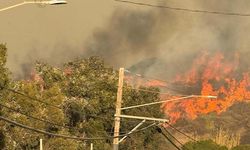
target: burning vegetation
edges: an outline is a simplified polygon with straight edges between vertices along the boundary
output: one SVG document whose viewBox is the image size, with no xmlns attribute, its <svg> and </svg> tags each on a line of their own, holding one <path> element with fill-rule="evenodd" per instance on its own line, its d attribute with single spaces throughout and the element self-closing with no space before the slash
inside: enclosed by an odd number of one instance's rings
<svg viewBox="0 0 250 150">
<path fill-rule="evenodd" d="M 249 72 L 239 72 L 240 58 L 238 53 L 233 54 L 230 60 L 224 56 L 222 52 L 217 52 L 215 55 L 204 52 L 197 57 L 194 61 L 190 70 L 182 74 L 178 74 L 174 80 L 174 83 L 185 85 L 186 89 L 195 92 L 192 94 L 208 95 L 212 95 L 217 96 L 217 99 L 197 98 L 187 99 L 179 101 L 165 103 L 162 107 L 164 111 L 170 118 L 171 122 L 175 122 L 177 120 L 182 117 L 193 119 L 197 118 L 198 115 L 203 114 L 207 114 L 213 112 L 219 114 L 225 111 L 236 102 L 249 101 L 250 97 L 250 93 L 249 89 L 250 85 L 249 76 Z"/>
<path fill-rule="evenodd" d="M 216 114 L 220 114 L 225 111 L 236 102 L 248 102 L 250 98 L 250 90 L 249 92 L 250 85 L 249 72 L 246 67 L 242 70 L 242 61 L 240 58 L 240 53 L 233 52 L 229 55 L 222 51 L 210 53 L 206 51 L 199 53 L 194 59 L 192 63 L 190 69 L 184 71 L 176 74 L 174 78 L 168 83 L 154 79 L 153 80 L 149 79 L 146 83 L 142 76 L 137 74 L 136 78 L 127 77 L 126 79 L 131 83 L 137 82 L 136 86 L 142 85 L 143 86 L 148 86 L 159 87 L 163 89 L 168 87 L 168 90 L 176 92 L 176 94 L 165 94 L 161 95 L 163 101 L 164 100 L 176 98 L 181 98 L 177 95 L 194 95 L 217 96 L 217 99 L 203 98 L 188 98 L 177 101 L 173 101 L 167 102 L 162 105 L 162 109 L 166 115 L 170 118 L 171 123 L 175 123 L 179 119 L 184 118 L 194 120 L 200 115 L 215 112 Z"/>
</svg>

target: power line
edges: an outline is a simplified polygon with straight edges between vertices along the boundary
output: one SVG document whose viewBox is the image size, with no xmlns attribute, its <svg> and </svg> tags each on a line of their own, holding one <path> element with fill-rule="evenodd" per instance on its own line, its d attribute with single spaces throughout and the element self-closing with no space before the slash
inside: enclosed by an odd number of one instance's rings
<svg viewBox="0 0 250 150">
<path fill-rule="evenodd" d="M 43 101 L 43 100 L 29 96 L 29 95 L 23 93 L 16 90 L 1 86 L 1 88 L 3 88 L 11 92 L 21 95 L 30 99 L 34 101 L 36 101 L 47 105 L 58 109 L 63 109 L 61 107 L 48 103 Z"/>
<path fill-rule="evenodd" d="M 42 101 L 41 99 L 35 98 L 21 92 L 17 91 L 16 90 L 4 87 L 2 88 L 6 88 L 5 89 L 12 92 L 23 96 L 35 101 L 42 103 L 55 108 L 62 110 L 64 108 L 59 107 L 55 105 L 53 105 L 49 103 Z M 136 90 L 147 92 L 159 94 L 164 95 L 171 95 L 168 93 L 164 93 L 155 91 L 149 90 L 138 88 L 133 88 L 129 86 L 126 87 Z M 81 114 L 83 113 L 79 111 L 75 111 L 77 112 Z"/>
<path fill-rule="evenodd" d="M 51 106 L 61 110 L 62 110 L 64 109 L 55 105 L 49 104 L 51 103 L 44 102 L 40 99 L 32 97 L 28 95 L 21 92 L 17 91 L 16 90 L 5 87 L 2 87 L 5 89 L 12 92 L 23 96 L 28 98 L 32 100 L 36 100 L 35 101 L 43 103 L 49 106 Z M 136 89 L 131 87 L 132 89 L 139 90 L 147 92 L 156 93 L 160 94 L 167 95 L 167 93 L 163 93 L 149 90 L 140 89 Z M 105 119 L 102 117 L 94 116 L 92 115 L 87 115 L 89 116 L 98 118 Z M 80 113 L 80 114 L 84 114 L 83 113 L 79 111 L 74 111 Z M 129 122 L 139 122 L 137 121 L 126 121 Z M 179 95 L 177 96 L 181 96 L 183 95 Z M 110 119 L 113 120 L 115 119 Z"/>
<path fill-rule="evenodd" d="M 49 123 L 49 124 L 61 127 L 71 129 L 72 127 L 61 125 L 48 120 L 42 119 L 29 115 L 26 113 L 24 113 L 18 110 L 7 106 L 0 103 L 0 107 L 1 106 L 12 111 L 16 112 L 25 116 L 33 119 L 36 120 L 47 123 Z"/>
<path fill-rule="evenodd" d="M 193 141 L 197 142 L 196 141 L 193 137 L 192 137 L 183 132 L 169 123 L 167 121 L 166 124 L 167 124 L 172 128 L 178 132 L 185 136 Z"/>
<path fill-rule="evenodd" d="M 177 94 L 179 95 L 175 94 L 172 94 L 168 92 L 162 92 L 150 90 L 139 88 L 134 88 L 131 86 L 124 86 L 130 89 L 141 91 L 146 92 L 158 94 L 163 95 L 169 95 L 182 96 L 187 96 L 189 95 Z"/>
<path fill-rule="evenodd" d="M 183 147 L 181 148 L 183 148 L 187 149 L 182 142 L 181 142 L 172 134 L 165 128 L 163 126 L 164 131 L 169 135 Z"/>
<path fill-rule="evenodd" d="M 45 103 L 46 105 L 54 107 L 58 109 L 62 110 L 63 108 L 53 105 L 49 104 L 51 103 L 46 103 L 41 100 L 42 99 L 35 98 L 21 92 L 17 91 L 16 90 L 4 87 L 3 88 L 5 89 L 12 92 L 23 96 L 36 101 L 38 102 Z M 108 119 L 113 121 L 115 120 L 111 118 L 101 117 L 92 115 L 88 115 L 88 116 L 96 118 L 104 119 Z M 132 121 L 124 120 L 127 122 L 139 122 L 137 121 Z M 83 113 L 77 110 L 75 112 L 82 114 L 83 114 Z"/>
<path fill-rule="evenodd" d="M 143 131 L 153 127 L 157 125 L 156 124 L 155 122 L 143 128 L 134 130 L 133 132 L 126 134 L 125 135 L 126 136 L 130 135 L 131 134 Z M 124 135 L 120 135 L 120 136 L 124 136 Z"/>
<path fill-rule="evenodd" d="M 158 94 L 165 95 L 169 95 L 169 93 L 165 93 L 157 91 L 150 90 L 139 88 L 134 88 L 131 86 L 124 86 L 130 89 L 141 91 L 146 92 Z"/>
<path fill-rule="evenodd" d="M 192 9 L 177 7 L 166 6 L 150 4 L 148 3 L 135 2 L 124 0 L 113 0 L 115 1 L 125 3 L 137 5 L 144 6 L 152 7 L 156 8 L 167 9 L 177 11 L 182 11 L 194 13 L 212 14 L 219 15 L 234 16 L 249 17 L 250 15 L 250 14 L 242 13 L 229 12 L 213 11 L 206 10 Z"/>
<path fill-rule="evenodd" d="M 5 121 L 16 125 L 23 128 L 35 131 L 36 132 L 45 134 L 57 137 L 67 138 L 76 139 L 78 138 L 78 140 L 101 139 L 102 138 L 81 138 L 79 139 L 79 137 L 75 137 L 64 135 L 55 134 L 41 130 L 30 127 L 24 125 L 13 121 L 3 117 L 0 117 L 0 119 L 4 120 Z M 39 101 L 37 102 L 43 103 L 47 105 L 52 106 L 59 109 L 63 109 L 61 107 L 44 102 L 42 100 L 35 98 L 23 93 L 12 89 L 6 88 L 4 89 L 6 89 L 17 94 L 24 96 L 32 100 Z M 34 119 L 35 119 L 39 120 L 39 119 L 29 115 L 25 114 L 21 112 L 18 113 L 23 114 Z M 42 121 L 50 123 L 52 122 L 48 121 L 40 119 L 41 122 Z M 139 131 L 145 130 L 150 127 L 152 126 L 150 124 L 150 126 L 144 129 L 138 130 Z M 113 138 L 115 137 L 110 137 L 109 135 L 109 138 Z M 18 110 L 12 109 L 13 110 L 17 111 Z M 58 124 L 52 123 L 56 125 Z M 7 108 L 9 107 L 4 107 Z M 127 135 L 129 134 L 124 134 Z M 119 135 L 122 136 L 124 135 Z M 3 106 L 2 104 L 1 106 Z"/>
<path fill-rule="evenodd" d="M 156 126 L 156 123 L 153 123 L 141 129 L 135 130 L 137 131 L 141 131 L 145 130 L 154 126 Z"/>
<path fill-rule="evenodd" d="M 63 108 L 53 105 L 52 105 L 48 103 L 44 102 L 40 99 L 35 98 L 21 92 L 17 91 L 16 90 L 5 87 L 1 87 L 11 92 L 24 96 L 28 98 L 36 101 L 39 102 L 43 103 L 47 105 L 52 106 L 56 108 L 62 110 L 60 109 L 64 109 Z M 26 116 L 34 119 L 37 120 L 45 122 L 59 126 L 63 127 L 70 128 L 70 127 L 63 126 L 58 124 L 53 123 L 50 121 L 37 118 L 21 112 L 17 110 L 11 108 L 7 106 L 0 104 L 2 106 L 8 109 L 19 113 L 23 115 L 27 115 Z M 105 118 L 97 116 L 91 115 L 87 115 L 89 116 L 97 118 L 106 119 L 108 119 L 114 121 L 114 119 L 109 118 Z M 133 121 L 123 120 L 126 122 L 139 122 L 137 121 Z M 74 111 L 79 113 L 81 114 L 83 113 L 79 111 Z M 123 136 L 122 134 L 121 136 Z"/>
<path fill-rule="evenodd" d="M 13 89 L 1 86 L 1 88 L 3 88 L 7 90 L 16 94 L 21 95 L 30 99 L 34 101 L 42 103 L 48 106 L 50 106 L 60 110 L 63 110 L 63 108 L 49 103 L 48 102 L 44 102 L 44 100 L 36 98 L 33 97 L 29 95 L 18 91 Z M 81 114 L 83 113 L 79 111 L 74 111 L 80 113 Z"/>
<path fill-rule="evenodd" d="M 33 100 L 43 103 L 47 105 L 49 105 L 59 109 L 63 109 L 63 108 L 53 105 L 50 104 L 42 101 L 42 100 L 32 97 L 26 94 L 20 92 L 13 89 L 8 88 L 4 87 L 3 88 L 12 92 L 26 97 Z M 11 108 L 0 104 L 2 106 L 13 111 L 15 111 L 19 113 L 27 116 L 34 119 L 48 123 L 63 127 L 67 128 L 71 128 L 66 126 L 65 126 L 54 123 L 53 123 L 50 121 L 37 118 L 21 112 L 17 110 Z M 142 89 L 135 89 L 138 90 L 145 91 L 154 93 L 163 94 L 170 94 L 168 93 L 163 93 L 155 91 L 148 90 Z M 95 116 L 95 117 L 104 119 L 105 118 L 101 117 Z M 129 122 L 139 122 L 137 121 L 126 121 Z M 80 112 L 81 113 L 80 111 L 76 111 L 76 112 Z M 92 117 L 94 117 L 93 114 Z M 113 120 L 115 119 L 110 119 Z M 192 140 L 194 140 L 193 138 Z"/>
<path fill-rule="evenodd" d="M 35 132 L 40 133 L 42 134 L 51 136 L 61 138 L 77 140 L 83 141 L 88 140 L 105 140 L 113 138 L 121 137 L 126 136 L 130 136 L 132 134 L 140 132 L 145 130 L 151 127 L 155 126 L 155 123 L 152 124 L 148 126 L 141 129 L 136 130 L 133 132 L 129 134 L 122 134 L 116 137 L 112 136 L 100 137 L 90 138 L 86 138 L 74 136 L 63 135 L 61 134 L 56 134 L 42 130 L 33 128 L 34 127 L 27 126 L 23 124 L 19 123 L 9 119 L 2 116 L 0 116 L 0 120 L 4 121 L 17 126 L 21 128 L 22 128 Z"/>
<path fill-rule="evenodd" d="M 55 106 L 56 105 L 52 105 L 48 103 L 43 102 L 41 99 L 39 99 L 35 98 L 28 95 L 20 92 L 13 89 L 11 89 L 6 87 L 0 86 L 3 88 L 11 92 L 24 96 L 30 99 L 34 100 L 38 102 L 45 103 L 45 104 L 56 108 L 62 110 L 63 108 Z M 28 117 L 32 118 L 36 120 L 45 122 L 51 124 L 58 126 L 65 127 L 63 128 L 76 129 L 68 126 L 65 126 L 53 123 L 50 121 L 37 118 L 21 112 L 12 108 L 5 106 L 2 104 L 0 104 L 2 106 L 8 109 L 19 113 Z M 87 115 L 95 118 L 106 119 L 107 119 L 109 118 L 105 118 L 97 116 L 91 115 Z M 139 122 L 137 121 L 130 121 L 126 120 L 126 122 Z M 77 110 L 78 111 L 74 111 L 81 114 L 83 114 L 83 113 Z M 110 118 L 109 119 L 111 119 L 113 121 L 115 120 Z M 107 131 L 102 131 L 105 132 Z"/>
<path fill-rule="evenodd" d="M 179 92 L 179 93 L 183 93 L 185 91 L 182 91 L 182 90 L 167 86 L 167 84 L 173 84 L 175 83 L 170 83 L 170 82 L 165 80 L 152 77 L 143 75 L 138 73 L 135 73 L 127 69 L 125 71 L 128 73 L 132 74 L 141 78 L 143 78 L 149 81 L 151 80 L 152 81 L 158 81 L 166 83 L 164 84 L 166 85 L 161 85 L 161 87 L 168 89 L 172 91 Z M 189 85 L 188 87 L 190 87 Z"/>
<path fill-rule="evenodd" d="M 85 138 L 73 136 L 64 135 L 60 134 L 56 134 L 42 130 L 33 128 L 22 124 L 11 120 L 6 118 L 2 116 L 0 116 L 0 120 L 2 120 L 9 123 L 25 129 L 35 132 L 51 136 L 56 137 L 70 139 L 79 140 L 83 141 L 84 140 L 105 140 L 108 138 L 99 137 L 101 138 Z"/>
<path fill-rule="evenodd" d="M 47 105 L 58 109 L 63 110 L 63 108 L 49 103 L 47 102 L 45 102 L 41 99 L 35 98 L 23 93 L 13 89 L 1 86 L 3 88 L 9 91 L 23 96 L 35 101 L 42 103 Z M 139 88 L 134 88 L 130 86 L 125 86 L 131 89 L 142 91 L 146 92 L 159 94 L 164 95 L 172 95 L 169 93 L 167 93 L 155 91 Z M 179 96 L 191 96 L 189 95 L 176 95 Z M 75 111 L 77 112 L 81 114 L 83 113 L 79 111 Z"/>
<path fill-rule="evenodd" d="M 24 113 L 16 109 L 14 109 L 5 105 L 4 105 L 0 103 L 0 107 L 1 106 L 12 111 L 16 112 L 25 116 L 33 119 L 36 120 L 46 123 L 57 126 L 69 129 L 77 129 L 74 127 L 72 127 L 58 124 L 48 120 L 42 119 L 29 115 L 26 113 Z M 100 130 L 96 132 L 109 133 L 115 133 L 113 132 L 108 132 L 104 130 L 105 131 L 100 131 Z M 137 121 L 127 121 L 130 122 L 139 122 Z M 124 133 L 125 135 L 125 132 L 121 132 Z M 99 117 L 102 118 L 104 117 Z M 110 119 L 113 120 L 115 119 Z"/>
<path fill-rule="evenodd" d="M 169 82 L 165 80 L 159 79 L 144 75 L 145 74 L 141 74 L 133 72 L 127 69 L 124 71 L 135 76 L 145 79 L 149 81 L 152 80 L 152 81 L 155 80 L 163 82 L 166 84 L 169 84 Z"/>
<path fill-rule="evenodd" d="M 132 74 L 138 77 L 143 78 L 147 80 L 155 80 L 163 82 L 166 84 L 174 84 L 170 82 L 169 81 L 157 78 L 146 75 L 139 73 L 134 72 L 127 69 L 125 69 L 125 72 Z"/>
<path fill-rule="evenodd" d="M 163 133 L 161 128 L 159 126 L 156 130 L 164 136 L 176 149 L 181 150 L 183 150 L 173 142 L 165 133 Z"/>
<path fill-rule="evenodd" d="M 62 110 L 63 108 L 53 105 L 52 105 L 49 103 L 43 102 L 41 99 L 35 98 L 21 92 L 17 91 L 16 90 L 5 87 L 2 87 L 5 89 L 12 92 L 26 97 L 32 100 L 34 100 L 38 102 L 44 103 L 45 104 L 56 108 Z M 166 94 L 170 95 L 167 93 L 163 93 L 149 90 L 141 89 L 136 89 L 137 90 L 148 92 L 162 94 Z M 89 116 L 97 118 L 106 119 L 107 119 L 107 118 L 100 117 L 92 115 L 87 115 Z M 127 122 L 139 122 L 137 121 L 130 121 L 124 120 Z M 79 111 L 74 111 L 79 113 L 81 114 L 83 113 Z M 108 118 L 110 120 L 113 120 L 114 122 L 114 119 Z M 31 118 L 35 119 L 34 117 L 30 116 Z M 130 87 L 133 89 L 134 89 L 136 88 L 134 88 Z M 38 119 L 37 117 L 36 119 Z"/>
</svg>

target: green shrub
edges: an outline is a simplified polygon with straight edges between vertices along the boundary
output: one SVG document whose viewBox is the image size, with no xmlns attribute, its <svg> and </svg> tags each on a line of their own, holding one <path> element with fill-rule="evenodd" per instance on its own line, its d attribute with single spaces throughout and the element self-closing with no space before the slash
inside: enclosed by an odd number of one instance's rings
<svg viewBox="0 0 250 150">
<path fill-rule="evenodd" d="M 183 145 L 185 146 L 181 147 L 184 149 L 182 150 L 228 150 L 225 146 L 221 146 L 217 144 L 211 140 L 205 140 L 203 141 L 193 142 L 189 142 Z"/>
<path fill-rule="evenodd" d="M 250 150 L 250 144 L 246 144 L 248 145 L 240 145 L 233 148 L 230 150 Z"/>
</svg>

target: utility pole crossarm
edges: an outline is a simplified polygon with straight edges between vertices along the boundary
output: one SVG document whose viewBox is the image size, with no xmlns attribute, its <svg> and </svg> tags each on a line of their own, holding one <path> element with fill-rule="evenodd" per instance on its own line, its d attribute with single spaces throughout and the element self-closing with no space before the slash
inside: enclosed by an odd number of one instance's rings
<svg viewBox="0 0 250 150">
<path fill-rule="evenodd" d="M 170 121 L 166 119 L 158 118 L 146 117 L 138 116 L 124 115 L 116 115 L 114 116 L 118 116 L 122 118 L 126 118 L 135 119 L 142 120 L 155 121 L 164 122 L 168 122 Z"/>
</svg>

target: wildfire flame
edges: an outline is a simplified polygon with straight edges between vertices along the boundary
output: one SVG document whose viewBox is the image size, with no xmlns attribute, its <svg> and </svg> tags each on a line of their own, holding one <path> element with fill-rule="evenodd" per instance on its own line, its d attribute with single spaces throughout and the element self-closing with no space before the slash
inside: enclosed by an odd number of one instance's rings
<svg viewBox="0 0 250 150">
<path fill-rule="evenodd" d="M 188 85 L 188 87 L 195 87 L 196 93 L 194 94 L 205 95 L 212 95 L 217 96 L 217 99 L 201 98 L 191 98 L 185 99 L 178 101 L 167 102 L 162 105 L 162 109 L 169 118 L 171 123 L 175 123 L 179 118 L 193 119 L 197 118 L 199 115 L 214 112 L 218 114 L 225 111 L 237 101 L 248 101 L 250 98 L 250 79 L 249 72 L 238 73 L 239 61 L 239 56 L 236 52 L 230 60 L 225 58 L 225 56 L 220 52 L 216 53 L 212 58 L 210 54 L 205 52 L 200 55 L 194 60 L 190 70 L 182 74 L 178 74 L 175 78 L 173 83 L 181 85 Z M 148 85 L 163 85 L 163 83 L 159 84 L 159 81 L 156 82 L 152 81 L 152 83 L 148 83 Z M 179 97 L 173 96 L 162 96 L 166 99 L 177 98 Z M 187 92 L 190 89 L 186 88 Z"/>
</svg>

